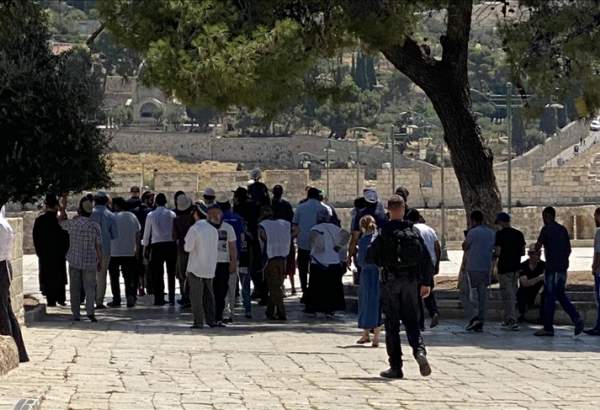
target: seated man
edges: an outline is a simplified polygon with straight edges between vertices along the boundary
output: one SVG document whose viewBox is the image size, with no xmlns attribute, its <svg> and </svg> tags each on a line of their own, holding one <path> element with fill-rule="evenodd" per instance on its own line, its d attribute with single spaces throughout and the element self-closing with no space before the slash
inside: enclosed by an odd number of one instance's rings
<svg viewBox="0 0 600 410">
<path fill-rule="evenodd" d="M 544 282 L 545 262 L 541 260 L 541 251 L 535 249 L 534 245 L 529 247 L 528 253 L 529 259 L 521 264 L 519 272 L 519 288 L 517 292 L 517 301 L 519 312 L 518 322 L 525 322 L 525 317 L 528 307 L 533 307 L 537 296 L 544 287 Z M 542 317 L 543 298 L 544 296 L 542 291 L 542 300 L 540 304 L 539 320 L 541 321 Z"/>
</svg>

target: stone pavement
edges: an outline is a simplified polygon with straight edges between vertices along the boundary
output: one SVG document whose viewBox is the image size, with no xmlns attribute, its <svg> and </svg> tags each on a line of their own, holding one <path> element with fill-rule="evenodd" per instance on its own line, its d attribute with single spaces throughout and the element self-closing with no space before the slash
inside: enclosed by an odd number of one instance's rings
<svg viewBox="0 0 600 410">
<path fill-rule="evenodd" d="M 329 321 L 303 317 L 297 298 L 286 298 L 290 319 L 288 323 L 268 322 L 263 319 L 263 308 L 254 305 L 255 320 L 242 319 L 225 329 L 189 330 L 190 316 L 176 308 L 148 306 L 148 297 L 135 309 L 120 308 L 99 312 L 100 323 L 71 323 L 68 308 L 50 308 L 48 319 L 23 330 L 32 360 L 0 379 L 0 409 L 11 409 L 19 398 L 39 398 L 43 409 L 385 409 L 412 408 L 443 409 L 517 408 L 572 409 L 598 408 L 600 397 L 600 339 L 585 336 L 574 340 L 570 328 L 561 328 L 554 339 L 536 339 L 530 329 L 505 334 L 495 325 L 482 334 L 466 334 L 460 322 L 447 322 L 425 334 L 433 370 L 432 377 L 422 379 L 410 354 L 406 355 L 405 380 L 389 381 L 380 379 L 377 373 L 386 367 L 385 347 L 364 347 L 353 344 L 358 337 L 355 317 L 350 315 Z"/>
</svg>

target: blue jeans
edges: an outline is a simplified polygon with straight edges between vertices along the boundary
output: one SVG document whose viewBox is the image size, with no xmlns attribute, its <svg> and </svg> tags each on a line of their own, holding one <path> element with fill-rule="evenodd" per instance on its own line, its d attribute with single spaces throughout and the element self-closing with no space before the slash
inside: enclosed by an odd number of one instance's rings
<svg viewBox="0 0 600 410">
<path fill-rule="evenodd" d="M 567 274 L 565 271 L 559 272 L 554 272 L 546 271 L 545 274 L 544 283 L 546 295 L 544 305 L 544 315 L 543 319 L 544 325 L 544 329 L 548 331 L 553 331 L 553 324 L 555 309 L 555 301 L 559 302 L 574 324 L 578 323 L 581 319 L 579 314 L 576 309 L 567 296 L 565 290 L 566 286 Z"/>
<path fill-rule="evenodd" d="M 239 275 L 241 286 L 241 293 L 244 309 L 246 314 L 251 314 L 251 276 L 248 271 L 248 267 L 239 267 Z"/>
<path fill-rule="evenodd" d="M 597 316 L 595 328 L 596 329 L 600 330 L 600 273 L 596 273 L 594 276 L 595 280 L 595 295 L 597 306 Z"/>
</svg>

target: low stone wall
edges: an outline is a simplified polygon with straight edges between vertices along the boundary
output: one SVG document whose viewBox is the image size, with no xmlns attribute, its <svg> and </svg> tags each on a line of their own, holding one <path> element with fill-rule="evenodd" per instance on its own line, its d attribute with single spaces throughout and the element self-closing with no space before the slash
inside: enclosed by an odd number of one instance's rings
<svg viewBox="0 0 600 410">
<path fill-rule="evenodd" d="M 9 371 L 17 367 L 19 363 L 19 359 L 18 352 L 16 345 L 12 337 L 8 336 L 0 336 L 0 376 L 4 375 Z"/>
<path fill-rule="evenodd" d="M 23 222 L 22 218 L 9 218 L 8 220 L 16 234 L 13 247 L 13 251 L 11 259 L 12 273 L 12 278 L 10 290 L 11 296 L 11 303 L 15 314 L 21 323 L 24 319 L 23 298 L 23 232 Z"/>
</svg>

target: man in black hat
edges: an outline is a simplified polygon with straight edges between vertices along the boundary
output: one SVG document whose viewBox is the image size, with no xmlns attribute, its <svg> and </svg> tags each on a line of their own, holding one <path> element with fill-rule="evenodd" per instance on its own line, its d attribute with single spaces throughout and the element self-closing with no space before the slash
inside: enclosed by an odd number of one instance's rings
<svg viewBox="0 0 600 410">
<path fill-rule="evenodd" d="M 68 233 L 61 228 L 58 219 L 58 212 L 59 206 L 58 199 L 55 194 L 49 193 L 45 199 L 45 212 L 35 219 L 33 230 L 33 239 L 35 250 L 39 260 L 39 277 L 40 291 L 46 298 L 48 307 L 56 306 L 57 303 L 64 306 L 66 301 L 65 288 L 67 283 L 66 260 L 66 254 L 69 248 L 69 238 Z"/>
</svg>

